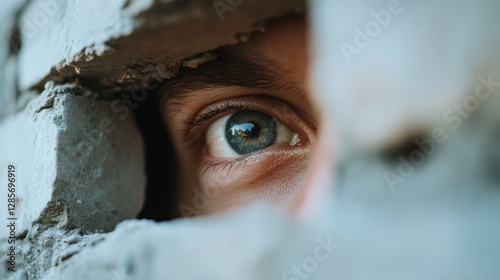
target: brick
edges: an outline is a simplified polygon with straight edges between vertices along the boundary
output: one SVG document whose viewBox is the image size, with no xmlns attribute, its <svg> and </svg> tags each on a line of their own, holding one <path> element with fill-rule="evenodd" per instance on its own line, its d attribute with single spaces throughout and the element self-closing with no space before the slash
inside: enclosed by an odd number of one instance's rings
<svg viewBox="0 0 500 280">
<path fill-rule="evenodd" d="M 3 169 L 9 163 L 16 164 L 18 175 L 17 190 L 19 214 L 18 234 L 25 231 L 35 222 L 44 225 L 50 225 L 65 229 L 79 228 L 85 231 L 111 231 L 118 222 L 135 217 L 142 204 L 145 182 L 142 139 L 135 125 L 132 114 L 126 116 L 114 113 L 111 108 L 111 101 L 97 100 L 80 95 L 88 92 L 80 87 L 69 85 L 64 86 L 50 86 L 39 96 L 31 101 L 24 110 L 6 119 L 0 126 L 0 165 Z"/>
</svg>

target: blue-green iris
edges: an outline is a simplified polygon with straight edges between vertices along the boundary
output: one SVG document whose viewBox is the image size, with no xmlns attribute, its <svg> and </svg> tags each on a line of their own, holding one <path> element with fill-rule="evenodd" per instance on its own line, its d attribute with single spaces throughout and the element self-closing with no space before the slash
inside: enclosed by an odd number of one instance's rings
<svg viewBox="0 0 500 280">
<path fill-rule="evenodd" d="M 276 140 L 276 122 L 271 116 L 257 111 L 239 111 L 230 117 L 227 122 L 225 130 L 226 139 L 235 152 L 241 155 L 254 152 L 270 146 Z"/>
</svg>

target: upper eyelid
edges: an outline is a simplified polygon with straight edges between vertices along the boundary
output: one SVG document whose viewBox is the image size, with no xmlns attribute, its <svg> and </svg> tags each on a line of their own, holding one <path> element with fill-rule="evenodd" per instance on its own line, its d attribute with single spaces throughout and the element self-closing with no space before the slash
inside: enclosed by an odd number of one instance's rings
<svg viewBox="0 0 500 280">
<path fill-rule="evenodd" d="M 255 95 L 253 96 L 240 96 L 234 99 L 222 100 L 206 106 L 204 107 L 209 109 L 205 109 L 196 115 L 193 120 L 185 120 L 184 123 L 191 126 L 197 126 L 201 125 L 206 121 L 218 115 L 223 112 L 226 112 L 232 110 L 250 110 L 262 112 L 276 117 L 280 119 L 275 113 L 265 109 L 266 106 L 260 105 L 254 105 L 260 102 L 248 102 L 240 100 L 246 98 L 258 98 L 267 99 L 273 102 L 279 102 L 283 107 L 285 102 L 289 106 L 289 104 L 282 100 L 271 96 L 261 95 Z"/>
<path fill-rule="evenodd" d="M 208 111 L 208 112 L 196 114 L 198 115 L 191 121 L 184 121 L 189 125 L 194 126 L 198 126 L 204 123 L 205 121 L 210 119 L 218 115 L 223 112 L 225 112 L 231 110 L 244 110 L 248 107 L 243 104 L 239 103 L 238 104 L 232 103 L 222 103 L 214 109 Z"/>
</svg>

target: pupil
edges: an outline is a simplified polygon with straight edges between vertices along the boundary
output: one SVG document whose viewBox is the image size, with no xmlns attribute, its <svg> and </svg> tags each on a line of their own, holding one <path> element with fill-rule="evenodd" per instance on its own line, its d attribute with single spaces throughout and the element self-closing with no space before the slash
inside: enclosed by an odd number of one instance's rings
<svg viewBox="0 0 500 280">
<path fill-rule="evenodd" d="M 255 111 L 241 111 L 232 115 L 227 122 L 225 132 L 227 141 L 233 150 L 239 154 L 245 154 L 257 151 L 272 145 L 276 137 L 276 123 L 272 117 L 263 113 Z"/>
</svg>

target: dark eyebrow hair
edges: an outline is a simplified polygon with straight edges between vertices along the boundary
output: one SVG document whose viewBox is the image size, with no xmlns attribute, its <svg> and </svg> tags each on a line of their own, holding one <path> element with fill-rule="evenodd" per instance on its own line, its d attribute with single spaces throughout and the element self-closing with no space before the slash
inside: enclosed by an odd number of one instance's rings
<svg viewBox="0 0 500 280">
<path fill-rule="evenodd" d="M 245 88 L 252 88 L 270 90 L 275 90 L 294 89 L 294 83 L 285 83 L 283 77 L 287 74 L 287 70 L 280 68 L 279 63 L 265 59 L 253 50 L 252 44 L 244 43 L 246 44 L 224 47 L 222 47 L 212 52 L 217 56 L 215 60 L 203 64 L 196 68 L 182 67 L 176 76 L 166 81 L 161 85 L 160 90 L 161 100 L 164 101 L 173 98 L 181 102 L 190 92 L 221 87 L 239 86 Z"/>
</svg>

